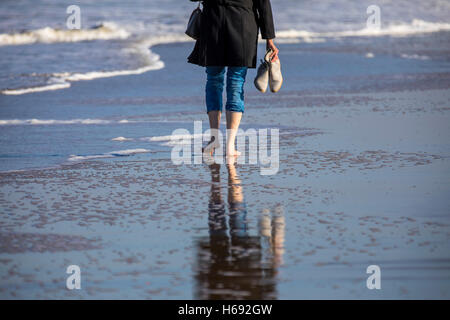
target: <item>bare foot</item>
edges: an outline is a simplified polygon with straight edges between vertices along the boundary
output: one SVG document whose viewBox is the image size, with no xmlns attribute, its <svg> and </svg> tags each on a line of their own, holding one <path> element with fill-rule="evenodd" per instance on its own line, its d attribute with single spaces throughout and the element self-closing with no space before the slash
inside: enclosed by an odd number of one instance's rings
<svg viewBox="0 0 450 320">
<path fill-rule="evenodd" d="M 234 164 L 236 161 L 237 157 L 231 156 L 232 157 L 228 156 L 226 158 L 226 164 L 230 166 L 230 165 L 234 165 Z"/>
<path fill-rule="evenodd" d="M 236 160 L 241 154 L 242 153 L 236 150 L 234 150 L 230 152 L 227 152 L 226 159 L 226 163 L 229 164 L 234 164 L 234 163 Z"/>
<path fill-rule="evenodd" d="M 234 150 L 228 151 L 227 149 L 227 157 L 237 157 L 241 155 L 241 152 L 237 151 L 238 150 Z"/>
<path fill-rule="evenodd" d="M 205 154 L 209 153 L 209 154 L 211 157 L 214 153 L 216 147 L 218 147 L 214 144 L 216 144 L 214 140 L 211 140 L 206 146 L 202 148 L 202 153 Z"/>
</svg>

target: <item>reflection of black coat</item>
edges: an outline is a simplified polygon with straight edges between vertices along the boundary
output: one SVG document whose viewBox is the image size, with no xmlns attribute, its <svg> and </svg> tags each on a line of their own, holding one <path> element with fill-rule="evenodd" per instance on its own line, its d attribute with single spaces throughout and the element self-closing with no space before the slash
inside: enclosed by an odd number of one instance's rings
<svg viewBox="0 0 450 320">
<path fill-rule="evenodd" d="M 194 49 L 188 58 L 188 62 L 202 66 L 246 66 L 252 68 L 256 68 L 258 30 L 259 27 L 263 39 L 271 39 L 275 38 L 275 33 L 270 0 L 204 0 L 203 10 L 201 36 L 196 42 Z"/>
</svg>

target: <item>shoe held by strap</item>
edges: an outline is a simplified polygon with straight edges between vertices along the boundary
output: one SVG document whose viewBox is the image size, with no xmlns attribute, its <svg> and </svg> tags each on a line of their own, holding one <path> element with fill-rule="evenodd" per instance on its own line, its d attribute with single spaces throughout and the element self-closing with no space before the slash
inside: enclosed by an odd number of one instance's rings
<svg viewBox="0 0 450 320">
<path fill-rule="evenodd" d="M 276 61 L 271 61 L 270 55 L 274 52 L 269 48 L 266 52 L 264 59 L 261 59 L 261 63 L 257 70 L 257 74 L 254 80 L 254 84 L 257 89 L 265 94 L 268 85 L 269 85 L 271 92 L 278 92 L 281 88 L 283 81 L 281 70 L 281 65 L 279 57 Z"/>
<path fill-rule="evenodd" d="M 272 55 L 272 50 L 269 48 L 266 53 L 264 57 L 264 59 L 261 59 L 261 63 L 259 67 L 258 66 L 257 74 L 254 80 L 254 84 L 256 88 L 260 91 L 264 93 L 266 92 L 269 80 L 270 58 L 271 53 Z"/>
</svg>

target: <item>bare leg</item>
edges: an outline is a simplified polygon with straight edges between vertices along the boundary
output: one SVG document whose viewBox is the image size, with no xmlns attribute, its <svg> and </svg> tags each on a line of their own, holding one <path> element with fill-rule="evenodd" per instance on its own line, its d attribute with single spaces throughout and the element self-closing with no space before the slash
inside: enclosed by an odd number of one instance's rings
<svg viewBox="0 0 450 320">
<path fill-rule="evenodd" d="M 221 111 L 210 111 L 208 113 L 210 128 L 213 129 L 219 129 L 221 116 Z"/>
<path fill-rule="evenodd" d="M 226 150 L 227 158 L 234 158 L 240 155 L 240 152 L 237 151 L 235 147 L 235 142 L 236 136 L 240 123 L 242 116 L 242 112 L 240 112 L 226 111 L 227 131 L 227 146 Z"/>
<path fill-rule="evenodd" d="M 211 171 L 211 196 L 210 200 L 211 200 L 213 204 L 220 204 L 222 201 L 221 193 L 220 178 L 220 164 L 214 163 L 209 166 L 209 167 Z"/>
<path fill-rule="evenodd" d="M 220 146 L 218 136 L 218 131 L 220 124 L 221 115 L 221 111 L 210 111 L 209 113 L 208 111 L 209 122 L 211 130 L 211 139 L 207 146 L 203 149 L 203 152 L 207 151 L 210 152 L 210 155 L 213 155 L 214 151 L 214 149 Z"/>
<path fill-rule="evenodd" d="M 231 164 L 227 164 L 228 174 L 229 174 L 228 179 L 228 201 L 230 204 L 241 203 L 244 201 L 244 198 L 242 190 L 241 180 L 240 180 L 235 167 L 234 163 L 229 163 Z"/>
</svg>

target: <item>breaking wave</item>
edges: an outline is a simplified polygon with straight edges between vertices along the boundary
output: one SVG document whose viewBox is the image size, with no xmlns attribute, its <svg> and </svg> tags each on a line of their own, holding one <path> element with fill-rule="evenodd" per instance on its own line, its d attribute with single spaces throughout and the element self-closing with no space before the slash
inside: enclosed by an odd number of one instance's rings
<svg viewBox="0 0 450 320">
<path fill-rule="evenodd" d="M 329 32 L 310 32 L 310 31 L 291 29 L 276 32 L 277 37 L 289 39 L 290 38 L 296 38 L 304 40 L 306 42 L 313 42 L 320 38 L 359 37 L 396 36 L 401 37 L 415 35 L 415 34 L 430 33 L 442 31 L 450 31 L 450 23 L 430 22 L 418 19 L 413 19 L 411 23 L 392 24 L 384 28 L 377 29 L 375 28 L 365 28 L 358 30 L 337 31 Z"/>
<path fill-rule="evenodd" d="M 49 27 L 17 33 L 7 34 L 0 34 L 0 46 L 11 45 L 20 45 L 38 43 L 78 42 L 83 41 L 101 40 L 124 39 L 129 37 L 130 33 L 111 22 L 106 22 L 89 29 L 72 30 L 64 29 L 56 29 Z"/>
</svg>

